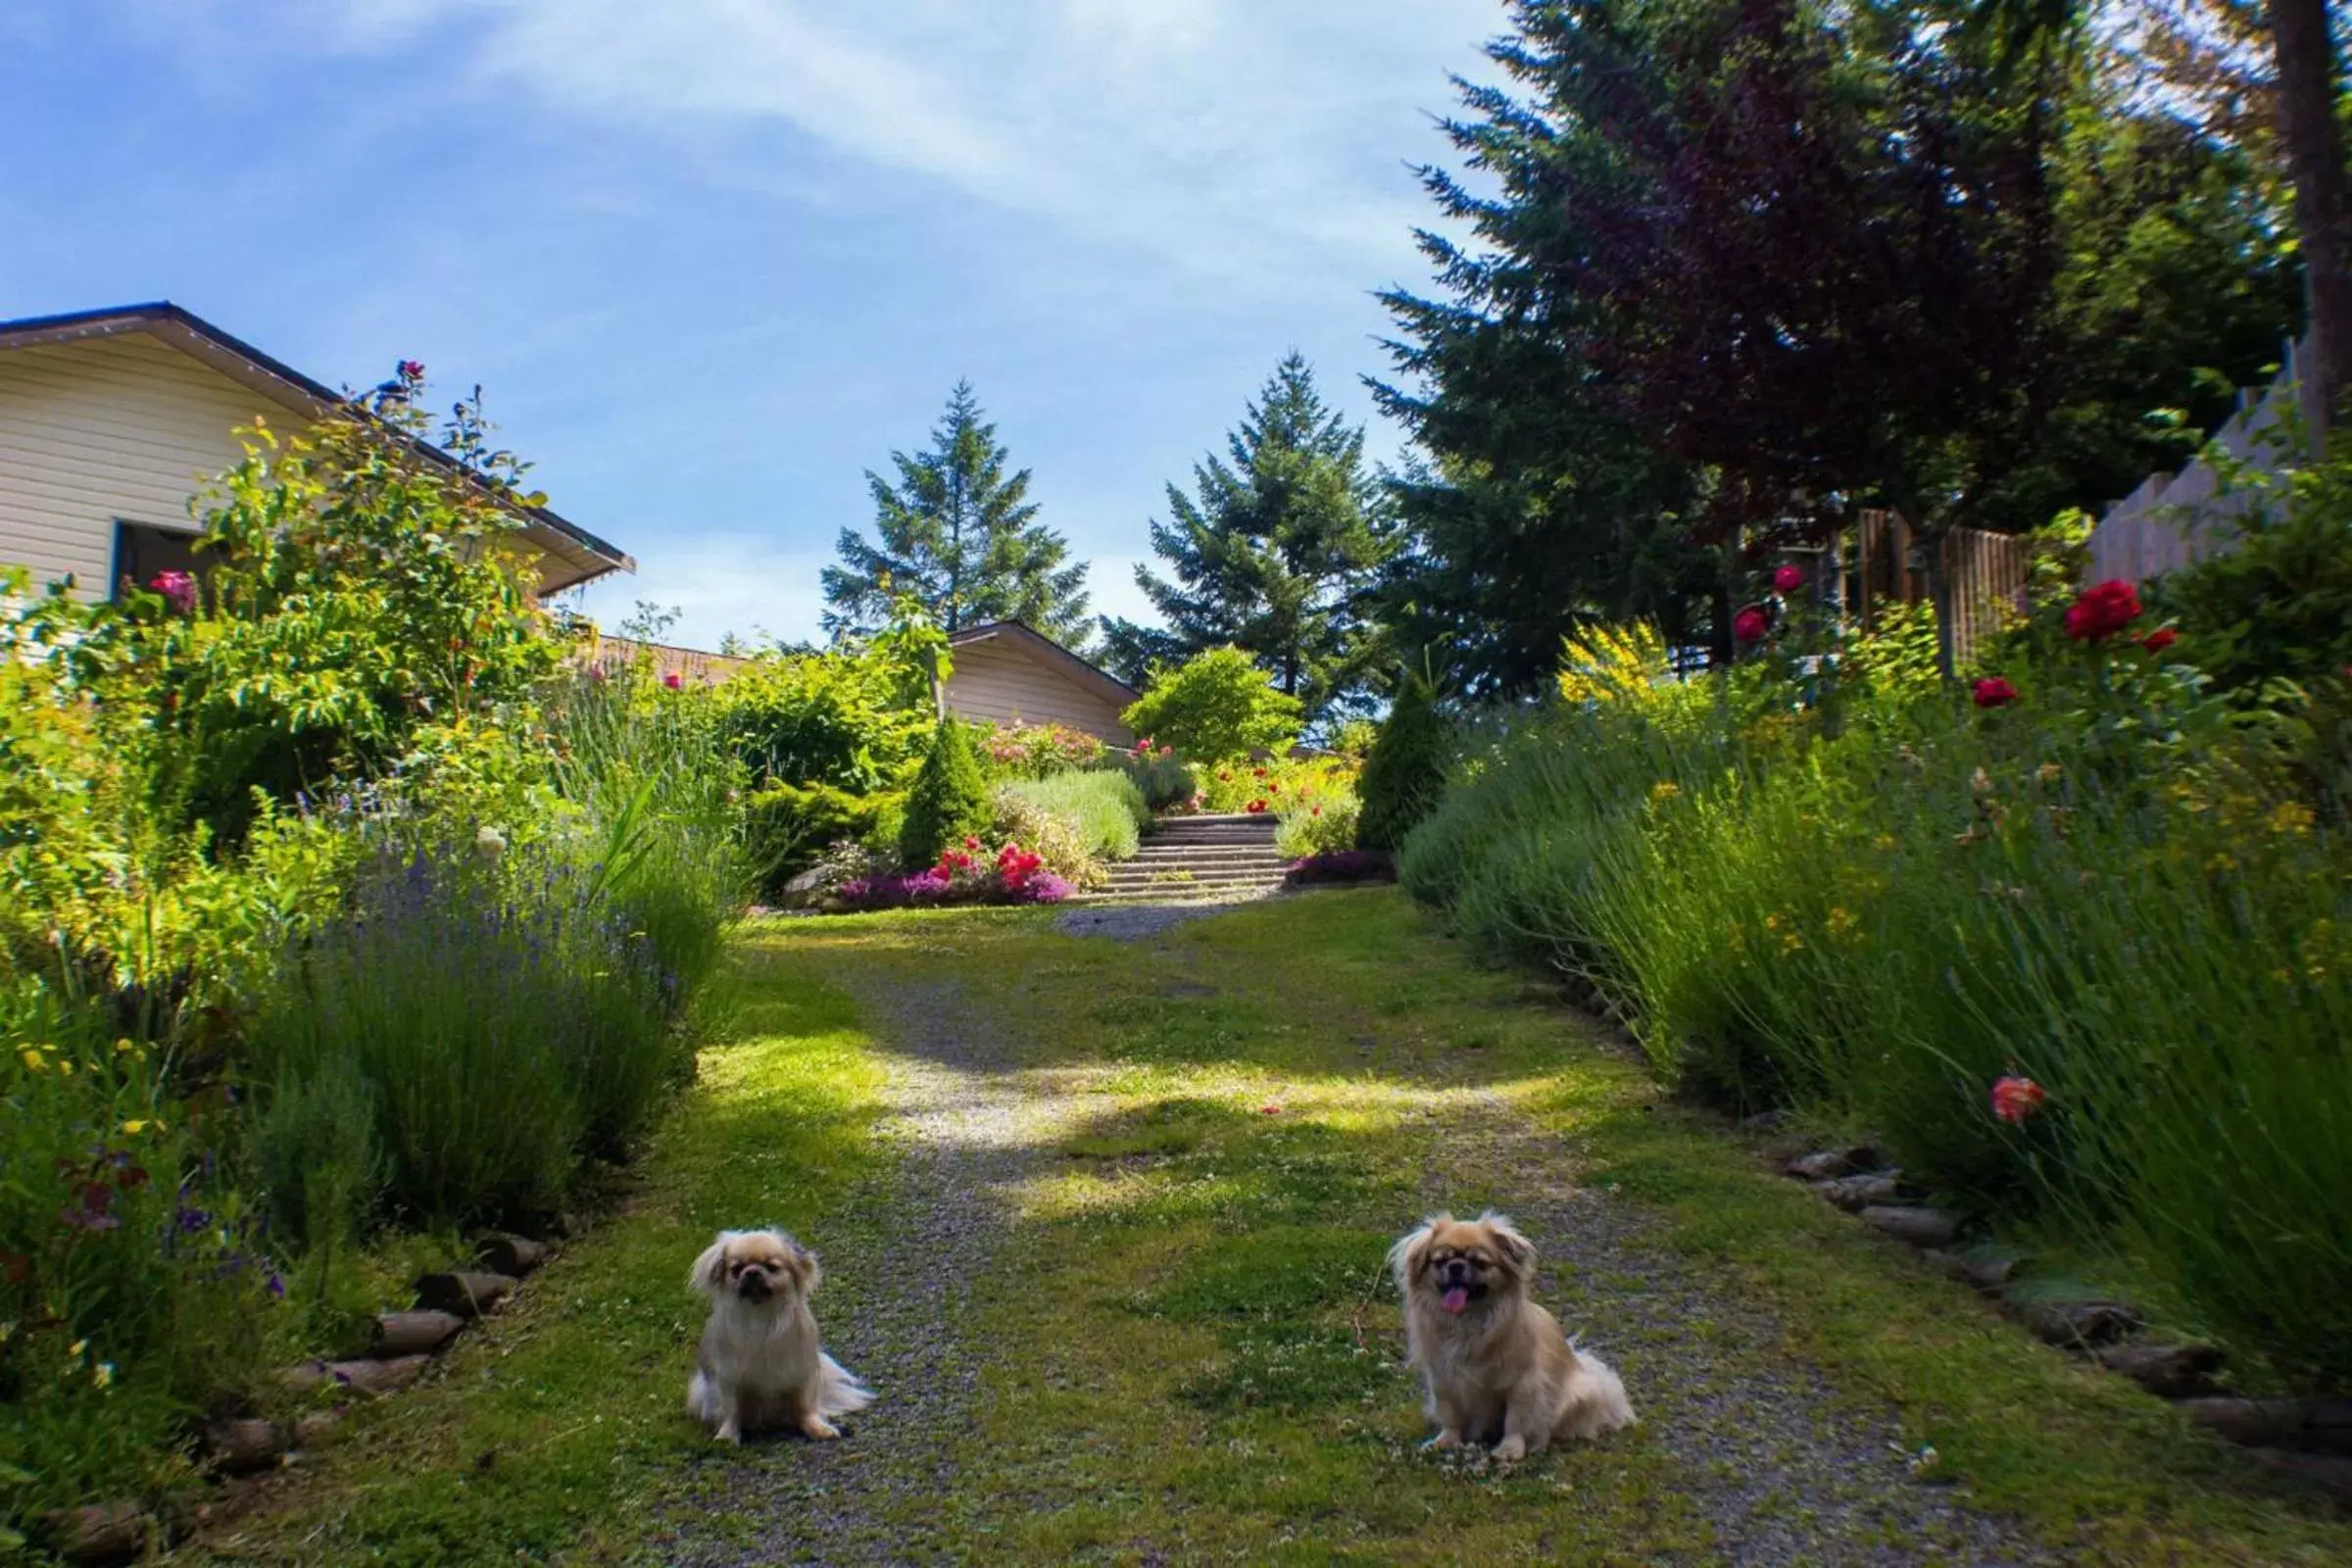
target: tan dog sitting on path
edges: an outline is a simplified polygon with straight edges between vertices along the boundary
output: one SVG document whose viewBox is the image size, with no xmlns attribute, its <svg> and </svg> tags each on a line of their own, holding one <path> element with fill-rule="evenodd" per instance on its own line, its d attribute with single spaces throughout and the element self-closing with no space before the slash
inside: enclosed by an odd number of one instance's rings
<svg viewBox="0 0 2352 1568">
<path fill-rule="evenodd" d="M 740 1443 L 745 1432 L 794 1428 L 815 1441 L 840 1437 L 832 1420 L 867 1406 L 874 1396 L 820 1348 L 817 1326 L 808 1302 L 821 1277 L 815 1256 L 780 1230 L 722 1231 L 694 1263 L 688 1285 L 712 1298 L 712 1308 L 699 1346 L 687 1395 L 687 1410 L 725 1443 Z"/>
<path fill-rule="evenodd" d="M 1492 1444 L 1494 1458 L 1506 1462 L 1543 1449 L 1554 1440 L 1595 1438 L 1635 1423 L 1635 1415 L 1618 1376 L 1596 1357 L 1577 1352 L 1552 1315 L 1526 1296 L 1536 1249 L 1507 1219 L 1489 1211 L 1473 1222 L 1439 1213 L 1395 1244 L 1389 1258 L 1404 1301 L 1409 1362 L 1425 1383 L 1427 1415 L 1440 1427 L 1433 1446 L 1444 1449 L 1467 1443 Z"/>
</svg>

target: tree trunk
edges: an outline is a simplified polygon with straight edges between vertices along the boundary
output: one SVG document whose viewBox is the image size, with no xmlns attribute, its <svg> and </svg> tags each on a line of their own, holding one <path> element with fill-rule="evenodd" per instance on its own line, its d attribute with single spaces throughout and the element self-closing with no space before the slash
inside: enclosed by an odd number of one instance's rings
<svg viewBox="0 0 2352 1568">
<path fill-rule="evenodd" d="M 2305 267 L 2308 326 L 2313 340 L 2311 364 L 2320 383 L 2314 416 L 2324 423 L 2312 432 L 2316 448 L 2334 416 L 2336 401 L 2352 381 L 2352 238 L 2347 219 L 2347 172 L 2334 116 L 2336 68 L 2327 0 L 2266 0 L 2275 45 L 2282 131 L 2294 192 L 2294 210 Z"/>
</svg>

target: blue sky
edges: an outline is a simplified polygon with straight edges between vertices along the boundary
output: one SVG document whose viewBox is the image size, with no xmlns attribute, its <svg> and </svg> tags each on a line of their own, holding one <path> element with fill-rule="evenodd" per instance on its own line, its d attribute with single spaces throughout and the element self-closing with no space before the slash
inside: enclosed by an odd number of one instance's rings
<svg viewBox="0 0 2352 1568">
<path fill-rule="evenodd" d="M 1288 348 L 1304 351 L 1341 406 L 1371 417 L 1356 376 L 1385 369 L 1375 288 L 1425 279 L 1409 231 L 1433 215 L 1408 167 L 1446 155 L 1430 118 L 1452 107 L 1447 72 L 1484 75 L 1478 45 L 1503 24 L 1499 0 L 10 0 L 0 27 L 0 318 L 169 297 L 324 381 L 370 383 L 401 356 L 424 360 L 443 393 L 472 380 L 560 511 L 634 553 L 641 572 L 590 590 L 586 608 L 611 624 L 641 597 L 683 609 L 679 639 L 815 632 L 820 568 L 841 526 L 870 519 L 862 471 L 923 442 L 953 382 L 970 377 L 1052 523 L 1091 562 L 1098 608 L 1138 612 L 1131 573 L 1168 480 L 1186 476 Z"/>
</svg>

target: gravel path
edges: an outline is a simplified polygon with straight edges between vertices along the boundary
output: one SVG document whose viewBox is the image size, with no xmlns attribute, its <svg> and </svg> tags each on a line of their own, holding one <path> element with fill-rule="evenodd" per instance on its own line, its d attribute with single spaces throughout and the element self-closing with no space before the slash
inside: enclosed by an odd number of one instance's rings
<svg viewBox="0 0 2352 1568">
<path fill-rule="evenodd" d="M 961 1006 L 951 985 L 862 992 L 858 998 L 878 1038 L 908 1054 L 893 1056 L 881 1136 L 897 1148 L 882 1176 L 845 1204 L 825 1235 L 802 1238 L 817 1250 L 826 1272 L 815 1304 L 826 1349 L 878 1393 L 872 1407 L 843 1422 L 845 1440 L 822 1445 L 787 1438 L 758 1440 L 737 1453 L 713 1448 L 654 1544 L 656 1560 L 688 1568 L 742 1564 L 929 1561 L 905 1513 L 939 1506 L 956 1485 L 955 1449 L 974 1425 L 981 1358 L 968 1339 L 969 1286 L 983 1275 L 1006 1227 L 1006 1193 L 1028 1171 L 1034 1151 L 1081 1102 L 1038 1095 L 1013 1067 L 1003 1039 Z"/>
<path fill-rule="evenodd" d="M 957 1507 L 1000 1512 L 1012 1502 L 956 1472 L 956 1451 L 977 1421 L 982 1356 L 969 1332 L 970 1292 L 1007 1233 L 1011 1193 L 1064 1128 L 1107 1105 L 1090 1071 L 1022 1072 L 1007 1040 L 945 985 L 860 993 L 874 1034 L 893 1049 L 886 1133 L 900 1156 L 811 1243 L 826 1259 L 827 1281 L 816 1304 L 828 1348 L 880 1395 L 837 1445 L 769 1439 L 734 1452 L 712 1449 L 687 1478 L 653 1545 L 654 1560 L 699 1568 L 757 1563 L 877 1563 L 938 1560 L 922 1523 Z M 1498 1094 L 1455 1090 L 1431 1099 L 1421 1203 L 1443 1207 L 1452 1187 L 1507 1169 L 1525 1195 L 1511 1209 L 1544 1254 L 1538 1296 L 1622 1372 L 1643 1419 L 1643 1438 L 1683 1462 L 1690 1500 L 1716 1530 L 1718 1549 L 1700 1560 L 1740 1565 L 2017 1565 L 2058 1562 L 2005 1521 L 1972 1506 L 1957 1491 L 1915 1476 L 1892 1417 L 1861 1400 L 1841 1399 L 1788 1353 L 1771 1316 L 1680 1261 L 1638 1209 L 1573 1184 L 1576 1156 Z M 1055 923 L 1071 933 L 1145 941 L 1218 906 L 1072 910 Z M 1205 989 L 1172 973 L 1169 995 Z"/>
</svg>

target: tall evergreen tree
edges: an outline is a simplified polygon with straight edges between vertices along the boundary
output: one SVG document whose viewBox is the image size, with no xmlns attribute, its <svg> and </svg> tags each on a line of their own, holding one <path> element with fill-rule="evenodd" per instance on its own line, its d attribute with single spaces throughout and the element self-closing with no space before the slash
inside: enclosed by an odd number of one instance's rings
<svg viewBox="0 0 2352 1568">
<path fill-rule="evenodd" d="M 2150 407 L 2206 412 L 2204 366 L 2242 379 L 2277 350 L 2283 273 L 2242 154 L 2185 132 L 2150 95 L 2101 76 L 2102 57 L 2047 51 L 2010 61 L 1982 30 L 1955 25 L 1980 0 L 1884 0 L 1862 7 L 1790 0 L 1515 0 L 1511 35 L 1490 49 L 1508 86 L 1468 85 L 1446 134 L 1476 177 L 1425 171 L 1449 231 L 1421 237 L 1439 276 L 1434 298 L 1393 293 L 1400 383 L 1377 390 L 1432 458 L 1397 490 L 1410 539 L 1387 589 L 1398 640 L 1468 655 L 1454 669 L 1473 688 L 1525 689 L 1543 678 L 1565 627 L 1586 614 L 1650 614 L 1677 639 L 1730 651 L 1729 610 L 1756 557 L 1859 506 L 1894 506 L 1930 536 L 1957 524 L 2015 531 L 2112 497 L 2168 454 Z"/>
<path fill-rule="evenodd" d="M 1310 723 L 1363 706 L 1375 630 L 1368 616 L 1376 573 L 1391 551 L 1385 498 L 1363 460 L 1364 433 L 1323 403 L 1307 362 L 1295 351 L 1284 359 L 1228 438 L 1226 457 L 1210 454 L 1195 467 L 1193 496 L 1169 485 L 1170 517 L 1151 523 L 1152 547 L 1171 567 L 1167 579 L 1139 564 L 1135 579 L 1166 622 L 1164 630 L 1104 616 L 1105 661 L 1128 679 L 1141 682 L 1154 662 L 1175 662 L 1227 643 L 1247 651 L 1284 693 L 1301 700 Z"/>
<path fill-rule="evenodd" d="M 824 627 L 831 635 L 868 635 L 887 623 L 897 595 L 912 593 L 947 631 L 991 620 L 1016 619 L 1074 647 L 1090 632 L 1085 563 L 1068 564 L 1068 542 L 1035 518 L 1039 508 L 1028 500 L 1029 469 L 1006 473 L 1007 452 L 986 421 L 969 382 L 958 382 L 925 453 L 893 453 L 896 483 L 869 470 L 866 476 L 875 506 L 875 543 L 854 528 L 844 528 L 837 543 L 840 564 L 823 568 Z"/>
</svg>

